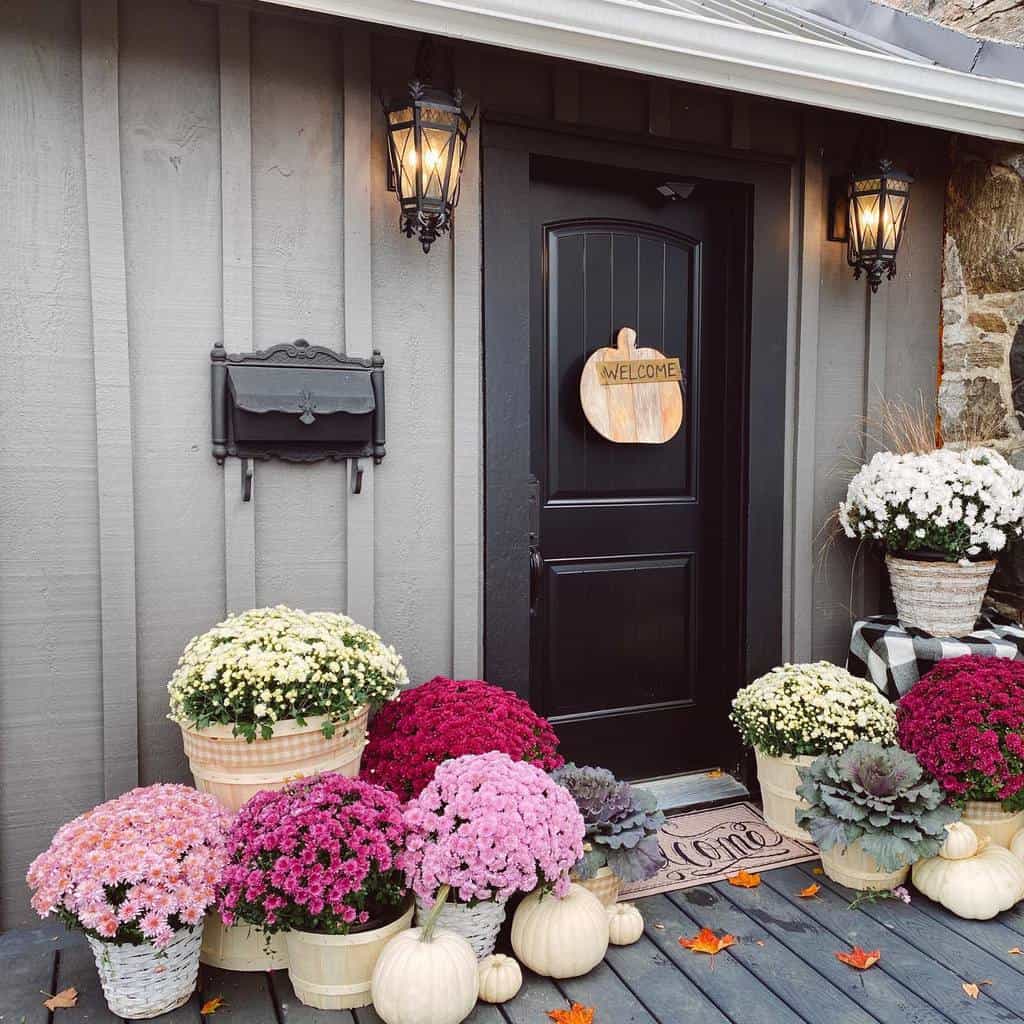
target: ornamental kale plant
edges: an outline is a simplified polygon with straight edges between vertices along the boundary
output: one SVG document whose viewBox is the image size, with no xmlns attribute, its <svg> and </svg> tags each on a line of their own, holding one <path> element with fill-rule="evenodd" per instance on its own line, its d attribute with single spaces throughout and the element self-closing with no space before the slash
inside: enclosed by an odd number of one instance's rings
<svg viewBox="0 0 1024 1024">
<path fill-rule="evenodd" d="M 649 792 L 620 781 L 607 769 L 569 763 L 553 772 L 550 776 L 572 795 L 583 817 L 586 829 L 584 855 L 574 868 L 575 875 L 583 880 L 591 878 L 602 867 L 606 866 L 623 880 L 629 882 L 645 880 L 656 874 L 665 863 L 656 834 L 666 818 L 657 808 L 657 799 Z"/>
<path fill-rule="evenodd" d="M 1001 801 L 1005 811 L 1024 810 L 1024 662 L 969 655 L 939 662 L 898 702 L 897 713 L 900 745 L 914 753 L 925 768 L 934 775 L 956 804 L 969 800 Z"/>
<path fill-rule="evenodd" d="M 873 857 L 883 871 L 894 871 L 937 854 L 945 836 L 945 826 L 958 818 L 960 812 L 944 804 L 945 794 L 936 781 L 926 775 L 916 757 L 896 746 L 886 747 L 860 740 L 839 755 L 821 755 L 807 768 L 798 768 L 802 783 L 796 791 L 810 806 L 796 812 L 796 823 L 807 829 L 821 850 L 843 849 L 859 839 L 863 851 Z"/>
<path fill-rule="evenodd" d="M 389 788 L 404 801 L 417 796 L 432 778 L 439 763 L 464 755 L 498 751 L 508 754 L 513 760 L 529 762 L 548 772 L 564 763 L 557 753 L 558 739 L 547 720 L 537 715 L 524 700 L 501 687 L 477 680 L 458 681 L 437 677 L 427 683 L 403 692 L 398 700 L 382 709 L 371 725 L 368 744 L 363 753 L 361 777 Z"/>
</svg>

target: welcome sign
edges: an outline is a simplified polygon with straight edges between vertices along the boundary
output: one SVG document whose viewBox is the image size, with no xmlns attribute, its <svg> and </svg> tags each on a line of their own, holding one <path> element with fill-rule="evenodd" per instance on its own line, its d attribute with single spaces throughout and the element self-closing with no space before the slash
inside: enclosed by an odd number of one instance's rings
<svg viewBox="0 0 1024 1024">
<path fill-rule="evenodd" d="M 681 364 L 679 359 L 665 357 L 657 359 L 645 359 L 606 361 L 597 362 L 596 367 L 599 383 L 603 386 L 676 382 L 682 382 Z"/>
</svg>

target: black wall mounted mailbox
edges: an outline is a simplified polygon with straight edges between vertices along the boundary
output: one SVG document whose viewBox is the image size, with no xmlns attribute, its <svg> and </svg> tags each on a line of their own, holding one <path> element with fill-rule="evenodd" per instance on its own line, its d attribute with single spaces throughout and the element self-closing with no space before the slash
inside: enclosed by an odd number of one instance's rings
<svg viewBox="0 0 1024 1024">
<path fill-rule="evenodd" d="M 230 354 L 219 341 L 211 351 L 212 453 L 220 464 L 228 455 L 243 459 L 243 495 L 247 501 L 252 489 L 248 460 L 277 458 L 295 462 L 373 458 L 379 465 L 385 453 L 384 360 L 376 350 L 370 360 L 345 356 L 301 339 L 260 351 Z M 358 493 L 361 477 L 357 461 L 353 487 Z"/>
</svg>

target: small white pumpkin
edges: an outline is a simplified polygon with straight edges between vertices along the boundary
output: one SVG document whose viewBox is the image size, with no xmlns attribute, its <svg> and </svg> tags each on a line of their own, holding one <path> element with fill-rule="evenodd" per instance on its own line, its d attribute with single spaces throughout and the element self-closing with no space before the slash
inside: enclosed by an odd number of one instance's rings
<svg viewBox="0 0 1024 1024">
<path fill-rule="evenodd" d="M 465 938 L 449 930 L 435 929 L 429 941 L 422 941 L 422 928 L 414 928 L 401 933 L 390 940 L 379 956 L 371 979 L 371 991 L 374 1008 L 384 1024 L 460 1024 L 472 1011 L 476 1003 L 479 986 L 476 955 Z"/>
<path fill-rule="evenodd" d="M 606 908 L 609 922 L 609 936 L 611 944 L 620 946 L 633 944 L 642 936 L 644 929 L 644 920 L 638 908 L 633 903 L 618 903 Z"/>
<path fill-rule="evenodd" d="M 1011 840 L 1009 849 L 1019 860 L 1024 861 L 1024 827 L 1015 834 Z"/>
<path fill-rule="evenodd" d="M 609 924 L 605 908 L 599 899 L 582 886 L 573 883 L 565 897 L 560 899 L 536 890 L 524 898 L 514 915 L 511 936 L 513 949 L 523 964 L 540 975 L 561 979 L 576 977 L 587 973 L 603 959 L 609 942 Z"/>
<path fill-rule="evenodd" d="M 479 987 L 479 998 L 484 1002 L 498 1004 L 512 999 L 520 990 L 523 980 L 522 973 L 519 964 L 514 958 L 501 954 L 493 954 L 482 959 L 478 964 Z"/>
<path fill-rule="evenodd" d="M 1007 849 L 978 839 L 968 825 L 961 823 L 959 827 L 947 826 L 948 837 L 938 856 L 917 862 L 912 869 L 913 883 L 922 894 L 939 903 L 956 915 L 965 919 L 986 920 L 1015 905 L 1024 895 L 1024 864 Z M 963 828 L 974 835 L 975 853 L 967 853 L 971 845 L 970 837 L 962 833 Z"/>
</svg>

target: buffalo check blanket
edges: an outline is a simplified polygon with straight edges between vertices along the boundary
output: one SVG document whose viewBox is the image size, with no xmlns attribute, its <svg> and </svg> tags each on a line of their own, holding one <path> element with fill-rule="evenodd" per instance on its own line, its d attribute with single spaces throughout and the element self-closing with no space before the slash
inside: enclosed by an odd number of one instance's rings
<svg viewBox="0 0 1024 1024">
<path fill-rule="evenodd" d="M 1024 660 L 1024 627 L 990 610 L 986 610 L 979 620 L 977 630 L 961 638 L 945 638 L 935 637 L 918 628 L 901 626 L 895 616 L 874 616 L 854 622 L 846 669 L 854 675 L 870 679 L 890 700 L 897 700 L 909 691 L 916 681 L 939 661 L 965 655 L 975 655 Z"/>
</svg>

